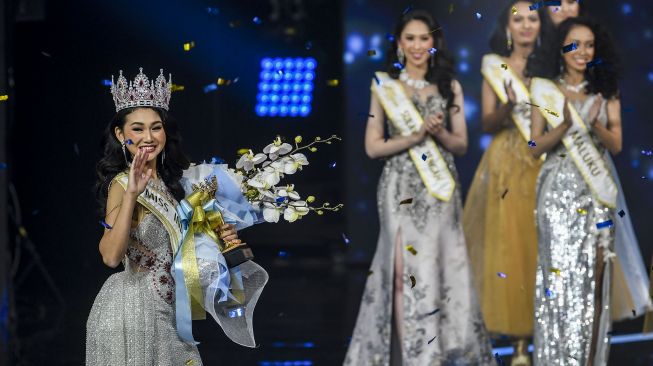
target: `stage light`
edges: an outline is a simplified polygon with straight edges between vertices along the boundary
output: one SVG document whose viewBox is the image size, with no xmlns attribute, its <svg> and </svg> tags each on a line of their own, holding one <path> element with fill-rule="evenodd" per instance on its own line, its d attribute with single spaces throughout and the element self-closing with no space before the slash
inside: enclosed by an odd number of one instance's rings
<svg viewBox="0 0 653 366">
<path fill-rule="evenodd" d="M 256 114 L 261 117 L 284 117 L 289 116 L 294 117 L 298 116 L 305 117 L 311 114 L 312 92 L 314 88 L 315 72 L 317 61 L 313 58 L 280 58 L 262 58 L 261 63 L 260 80 L 258 86 L 257 104 L 255 108 Z"/>
<path fill-rule="evenodd" d="M 362 52 L 364 47 L 364 42 L 363 38 L 360 34 L 354 33 L 348 36 L 346 41 L 347 47 L 347 51 L 349 51 L 355 54 Z"/>
<path fill-rule="evenodd" d="M 467 73 L 469 70 L 469 65 L 467 62 L 463 61 L 458 64 L 458 68 L 461 73 Z"/>
</svg>

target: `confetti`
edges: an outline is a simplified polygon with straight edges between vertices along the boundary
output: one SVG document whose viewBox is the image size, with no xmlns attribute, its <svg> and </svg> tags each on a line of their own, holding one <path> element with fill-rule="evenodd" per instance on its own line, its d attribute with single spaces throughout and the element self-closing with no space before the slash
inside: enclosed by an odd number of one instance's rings
<svg viewBox="0 0 653 366">
<path fill-rule="evenodd" d="M 567 156 L 566 154 L 562 153 L 558 155 L 559 157 L 564 158 Z"/>
<path fill-rule="evenodd" d="M 184 86 L 180 85 L 172 84 L 171 88 L 171 92 L 183 91 L 185 88 Z"/>
<path fill-rule="evenodd" d="M 399 205 L 408 204 L 412 204 L 413 200 L 413 198 L 407 198 L 409 199 L 405 199 L 401 201 L 400 201 Z"/>
<path fill-rule="evenodd" d="M 133 143 L 134 142 L 130 139 L 127 139 L 125 142 L 126 145 L 132 145 Z"/>
<path fill-rule="evenodd" d="M 377 83 L 377 85 L 381 85 L 382 83 L 379 78 L 375 75 L 374 74 L 374 78 Z"/>
<path fill-rule="evenodd" d="M 514 5 L 511 9 L 512 14 L 515 15 L 517 13 L 517 9 Z"/>
<path fill-rule="evenodd" d="M 412 5 L 409 5 L 407 8 L 406 7 L 402 13 L 402 15 L 404 15 L 411 11 L 413 9 Z"/>
<path fill-rule="evenodd" d="M 186 361 L 185 364 L 185 365 L 190 366 L 195 365 L 195 361 L 192 359 L 190 359 Z"/>
<path fill-rule="evenodd" d="M 547 289 L 546 287 L 545 292 L 546 297 L 550 298 L 554 298 L 555 296 L 555 292 L 548 288 Z"/>
<path fill-rule="evenodd" d="M 411 289 L 415 287 L 416 283 L 416 280 L 414 276 L 412 275 L 408 276 L 410 277 L 411 283 Z"/>
<path fill-rule="evenodd" d="M 368 56 L 375 56 L 376 54 L 376 50 L 375 50 L 371 49 L 373 50 L 368 50 L 367 53 Z"/>
<path fill-rule="evenodd" d="M 609 228 L 609 227 L 613 226 L 613 224 L 612 220 L 605 220 L 607 221 L 600 222 L 596 224 L 597 229 Z"/>
<path fill-rule="evenodd" d="M 424 152 L 421 157 L 422 160 L 425 161 L 426 161 L 428 157 L 427 156 Z"/>
<path fill-rule="evenodd" d="M 288 253 L 285 251 L 279 251 L 278 253 L 278 257 L 282 257 L 283 258 L 288 257 Z"/>
<path fill-rule="evenodd" d="M 581 215 L 586 215 L 587 213 L 587 211 L 586 210 L 582 208 L 578 208 L 577 210 L 577 214 L 578 213 Z"/>
<path fill-rule="evenodd" d="M 637 316 L 636 315 L 636 312 L 633 308 L 632 311 L 633 317 Z"/>
<path fill-rule="evenodd" d="M 226 163 L 225 160 L 219 157 L 212 157 L 210 163 L 213 164 L 224 164 Z"/>
<path fill-rule="evenodd" d="M 436 48 L 431 48 L 427 51 L 432 55 L 436 55 L 434 54 L 438 51 L 437 50 Z"/>
<path fill-rule="evenodd" d="M 497 276 L 501 278 L 505 278 L 508 276 L 505 273 L 501 272 L 497 272 Z"/>
<path fill-rule="evenodd" d="M 393 42 L 395 41 L 395 37 L 392 34 L 388 33 L 387 33 L 385 37 L 386 37 L 386 38 L 389 42 Z"/>
<path fill-rule="evenodd" d="M 430 341 L 429 339 L 428 344 L 430 344 L 438 337 L 437 336 L 433 337 Z"/>
<path fill-rule="evenodd" d="M 562 47 L 562 51 L 563 53 L 567 53 L 573 51 L 577 49 L 577 45 L 575 42 L 571 42 L 573 43 L 566 45 Z"/>
<path fill-rule="evenodd" d="M 9 96 L 7 95 L 0 95 L 0 101 L 4 101 L 8 100 Z"/>
<path fill-rule="evenodd" d="M 523 102 L 526 104 L 533 106 L 537 108 L 541 108 L 539 107 L 541 106 L 527 102 Z"/>
<path fill-rule="evenodd" d="M 404 68 L 404 65 L 399 62 L 395 62 L 393 65 L 396 69 L 400 69 L 400 70 Z"/>
<path fill-rule="evenodd" d="M 26 238 L 28 234 L 27 235 L 27 231 L 24 226 L 20 226 L 18 230 L 20 235 L 24 238 Z"/>
<path fill-rule="evenodd" d="M 620 210 L 618 213 L 619 216 L 623 218 L 625 216 L 625 212 L 624 210 Z"/>
<path fill-rule="evenodd" d="M 329 164 L 330 169 L 331 168 L 335 168 L 336 166 L 336 162 L 333 162 Z"/>
<path fill-rule="evenodd" d="M 110 86 L 112 85 L 112 81 L 108 79 L 103 79 L 102 81 L 102 85 L 105 86 Z"/>
<path fill-rule="evenodd" d="M 417 255 L 417 251 L 416 250 L 413 246 L 414 245 L 408 245 L 407 247 L 406 245 L 406 250 L 410 252 L 413 255 Z"/>
<path fill-rule="evenodd" d="M 550 114 L 556 117 L 559 117 L 559 114 L 556 112 L 549 109 L 545 108 L 545 111 Z"/>
<path fill-rule="evenodd" d="M 334 87 L 339 85 L 339 80 L 337 79 L 332 79 L 327 81 L 327 85 L 330 86 Z"/>
<path fill-rule="evenodd" d="M 528 6 L 531 11 L 536 10 L 543 7 L 548 6 L 561 6 L 561 1 L 557 0 L 559 1 L 541 1 L 532 5 Z"/>
<path fill-rule="evenodd" d="M 475 13 L 476 18 L 477 20 L 481 20 L 482 19 L 482 15 L 481 14 L 477 12 L 478 13 Z"/>
<path fill-rule="evenodd" d="M 373 274 L 374 272 L 371 270 L 369 270 L 367 274 L 367 276 L 369 276 Z"/>
<path fill-rule="evenodd" d="M 343 232 L 342 234 L 342 237 L 345 244 L 347 245 L 351 242 L 350 241 Z"/>
<path fill-rule="evenodd" d="M 51 54 L 48 53 L 44 51 L 41 51 L 41 54 L 46 57 L 50 58 L 52 57 Z"/>
<path fill-rule="evenodd" d="M 111 226 L 103 220 L 100 220 L 99 223 L 105 228 L 109 230 L 113 229 L 112 228 L 112 226 Z"/>
<path fill-rule="evenodd" d="M 586 64 L 586 67 L 589 68 L 603 64 L 603 60 L 601 58 L 597 58 L 597 59 L 591 61 Z"/>
<path fill-rule="evenodd" d="M 440 309 L 438 308 L 436 309 L 435 310 L 431 312 L 426 314 L 425 316 L 427 316 L 434 315 L 440 311 Z"/>
<path fill-rule="evenodd" d="M 79 148 L 77 144 L 78 143 L 74 143 L 73 148 L 74 151 L 77 156 L 79 156 L 80 155 Z"/>
<path fill-rule="evenodd" d="M 557 268 L 553 267 L 551 267 L 550 270 L 550 272 L 554 273 L 558 276 L 560 276 L 561 272 L 561 270 Z"/>
<path fill-rule="evenodd" d="M 232 80 L 222 78 L 218 78 L 217 81 L 217 85 L 219 86 L 223 86 L 230 85 L 232 82 Z"/>
<path fill-rule="evenodd" d="M 495 353 L 494 358 L 495 356 L 495 359 L 500 366 L 505 366 L 505 364 L 502 358 L 500 357 L 498 353 Z"/>
<path fill-rule="evenodd" d="M 218 14 L 219 13 L 219 9 L 216 7 L 207 7 L 207 13 L 214 15 Z"/>
<path fill-rule="evenodd" d="M 501 68 L 505 70 L 507 70 L 508 66 L 508 65 L 504 63 L 505 64 L 501 64 Z"/>
<path fill-rule="evenodd" d="M 306 50 L 310 50 L 313 46 L 313 43 L 311 41 L 307 41 L 305 44 L 305 48 Z"/>
<path fill-rule="evenodd" d="M 535 142 L 536 141 L 530 140 L 528 142 L 528 146 L 531 147 L 535 147 L 537 146 Z"/>
<path fill-rule="evenodd" d="M 653 151 L 651 150 L 642 150 L 641 153 L 642 155 L 649 156 L 653 156 Z"/>
<path fill-rule="evenodd" d="M 203 93 L 208 93 L 210 92 L 218 89 L 217 84 L 213 83 L 204 87 L 203 91 L 205 92 Z"/>
<path fill-rule="evenodd" d="M 508 192 L 508 189 L 506 188 L 501 197 L 501 199 L 504 199 Z"/>
<path fill-rule="evenodd" d="M 452 14 L 454 11 L 454 5 L 452 2 L 449 6 L 448 10 L 449 14 Z"/>
<path fill-rule="evenodd" d="M 252 20 L 254 24 L 260 25 L 261 23 L 262 25 L 262 20 L 257 16 L 255 16 Z"/>
<path fill-rule="evenodd" d="M 191 49 L 195 47 L 195 42 L 193 41 L 186 43 L 183 44 L 183 50 L 187 52 L 191 50 Z"/>
<path fill-rule="evenodd" d="M 362 112 L 358 114 L 359 116 L 364 117 L 374 118 L 374 115 L 372 114 L 364 113 Z"/>
</svg>

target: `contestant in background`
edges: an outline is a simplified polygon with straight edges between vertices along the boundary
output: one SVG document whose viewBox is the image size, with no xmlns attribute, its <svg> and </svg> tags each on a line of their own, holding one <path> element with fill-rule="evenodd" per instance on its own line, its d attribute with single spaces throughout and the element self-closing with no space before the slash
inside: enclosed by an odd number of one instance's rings
<svg viewBox="0 0 653 366">
<path fill-rule="evenodd" d="M 533 157 L 529 150 L 531 115 L 529 86 L 530 80 L 525 75 L 526 66 L 534 50 L 540 47 L 551 34 L 552 28 L 544 9 L 532 11 L 528 8 L 534 3 L 530 1 L 512 1 L 507 3 L 500 15 L 490 42 L 492 53 L 484 56 L 481 70 L 484 77 L 482 88 L 482 120 L 484 132 L 493 134 L 493 138 L 477 169 L 466 200 L 463 217 L 463 226 L 484 320 L 488 331 L 495 336 L 509 336 L 515 340 L 515 351 L 511 365 L 530 365 L 530 360 L 527 349 L 529 339 L 533 330 L 533 296 L 537 250 L 537 240 L 534 215 L 536 181 L 542 161 Z"/>
<path fill-rule="evenodd" d="M 380 220 L 379 240 L 364 292 L 355 328 L 344 365 L 490 365 L 494 363 L 473 284 L 461 222 L 462 204 L 454 155 L 463 155 L 467 148 L 467 134 L 463 106 L 463 92 L 459 82 L 454 79 L 454 64 L 446 46 L 440 25 L 426 12 L 415 10 L 402 15 L 396 27 L 389 57 L 387 73 L 377 72 L 373 81 L 371 103 L 365 138 L 365 151 L 371 159 L 385 158 L 386 162 L 378 186 L 378 205 Z M 389 121 L 387 132 L 384 126 L 387 117 Z M 383 138 L 386 131 L 390 138 Z"/>
<path fill-rule="evenodd" d="M 539 247 L 535 294 L 534 360 L 536 365 L 607 365 L 612 320 L 632 317 L 650 307 L 647 291 L 648 282 L 639 250 L 628 216 L 620 217 L 615 214 L 626 207 L 618 177 L 608 153 L 617 154 L 622 149 L 621 115 L 618 85 L 619 67 L 616 51 L 609 36 L 598 23 L 586 18 L 571 18 L 561 23 L 551 50 L 531 64 L 534 75 L 548 78 L 533 78 L 530 86 L 533 105 L 532 122 L 533 157 L 548 153 L 537 181 L 537 210 L 536 215 Z"/>
<path fill-rule="evenodd" d="M 584 5 L 585 1 L 573 0 L 561 0 L 561 6 L 546 6 L 547 12 L 554 26 L 557 27 L 564 21 L 569 18 L 574 18 L 585 14 L 585 7 Z"/>
</svg>

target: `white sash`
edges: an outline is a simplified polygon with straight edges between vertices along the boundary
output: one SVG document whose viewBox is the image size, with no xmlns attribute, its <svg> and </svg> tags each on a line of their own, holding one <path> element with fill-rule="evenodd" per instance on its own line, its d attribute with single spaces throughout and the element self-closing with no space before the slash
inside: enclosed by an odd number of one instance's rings
<svg viewBox="0 0 653 366">
<path fill-rule="evenodd" d="M 163 224 L 169 235 L 173 252 L 173 256 L 177 252 L 182 236 L 182 225 L 176 210 L 175 203 L 171 202 L 160 192 L 146 185 L 144 192 L 138 196 L 137 201 L 155 215 Z M 128 181 L 128 173 L 119 173 L 114 179 L 126 190 Z"/>
<path fill-rule="evenodd" d="M 499 99 L 504 104 L 508 102 L 508 97 L 505 90 L 505 83 L 509 81 L 516 95 L 516 105 L 530 103 L 530 94 L 528 89 L 521 80 L 507 64 L 497 54 L 488 54 L 483 57 L 482 62 L 481 72 Z M 528 109 L 522 108 L 513 108 L 512 113 L 512 119 L 525 141 L 529 141 L 531 137 L 531 124 L 530 115 L 524 112 L 530 109 L 530 105 Z M 505 69 L 501 66 L 504 65 Z"/>
<path fill-rule="evenodd" d="M 422 117 L 405 93 L 401 84 L 384 72 L 375 72 L 379 83 L 373 82 L 371 90 L 377 97 L 382 105 L 389 120 L 402 136 L 410 135 L 418 131 L 423 123 Z M 427 137 L 423 142 L 409 149 L 409 154 L 426 188 L 431 195 L 445 202 L 450 200 L 455 188 L 455 181 L 448 168 L 433 138 Z M 426 161 L 421 157 L 426 156 Z"/>
<path fill-rule="evenodd" d="M 572 104 L 567 102 L 573 124 L 566 133 L 562 140 L 579 171 L 595 197 L 603 204 L 611 208 L 616 208 L 618 190 L 608 167 L 601 154 L 594 144 L 586 125 Z M 554 129 L 564 121 L 563 111 L 565 96 L 552 81 L 534 77 L 531 83 L 531 95 L 535 104 L 553 111 L 557 111 L 556 115 L 549 113 L 542 113 L 549 123 Z"/>
</svg>

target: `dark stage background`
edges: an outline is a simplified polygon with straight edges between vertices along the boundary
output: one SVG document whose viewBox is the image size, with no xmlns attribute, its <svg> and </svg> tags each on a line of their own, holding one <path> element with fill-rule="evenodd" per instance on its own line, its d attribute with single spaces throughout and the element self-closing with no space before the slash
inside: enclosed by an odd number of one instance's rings
<svg viewBox="0 0 653 366">
<path fill-rule="evenodd" d="M 100 138 L 115 109 L 108 86 L 103 83 L 122 68 L 129 80 L 142 68 L 153 79 L 161 68 L 173 74 L 173 82 L 186 88 L 172 95 L 171 110 L 181 126 L 186 151 L 194 162 L 220 157 L 235 165 L 237 149 L 248 147 L 259 151 L 279 134 L 285 138 L 339 135 L 345 139 L 308 156 L 311 163 L 301 174 L 289 177 L 303 196 L 313 194 L 320 200 L 346 203 L 343 211 L 322 216 L 311 215 L 296 223 L 264 224 L 239 233 L 254 249 L 258 261 L 272 276 L 257 308 L 255 326 L 259 348 L 247 350 L 230 342 L 213 322 L 195 322 L 195 333 L 205 365 L 262 365 L 340 365 L 354 325 L 362 290 L 377 238 L 376 186 L 383 162 L 369 160 L 364 154 L 363 137 L 372 72 L 382 68 L 388 41 L 384 38 L 407 5 L 431 10 L 441 22 L 450 48 L 458 60 L 459 79 L 463 85 L 470 138 L 469 154 L 456 161 L 465 192 L 489 138 L 480 131 L 480 61 L 502 2 L 493 0 L 416 1 L 412 2 L 358 0 L 182 1 L 84 1 L 6 0 L 4 25 L 7 31 L 7 93 L 11 97 L 0 106 L 8 110 L 7 143 L 7 169 L 10 212 L 9 234 L 15 272 L 14 280 L 12 356 L 15 365 L 78 365 L 84 362 L 85 319 L 104 280 L 114 272 L 103 265 L 97 247 L 102 232 L 93 193 L 94 167 L 101 154 Z M 585 1 L 589 11 L 609 27 L 618 41 L 625 68 L 622 90 L 624 149 L 615 159 L 646 264 L 651 265 L 653 229 L 649 224 L 653 198 L 650 192 L 653 175 L 653 160 L 640 152 L 651 149 L 653 72 L 651 47 L 653 43 L 653 6 L 645 0 L 629 1 Z M 254 112 L 262 57 L 312 57 L 317 61 L 311 114 L 307 117 L 260 117 Z M 651 342 L 612 347 L 611 364 L 652 365 Z M 642 318 L 615 325 L 615 334 L 641 332 Z M 239 81 L 206 93 L 203 88 L 220 78 Z M 193 41 L 196 47 L 185 53 L 182 44 Z M 17 219 L 26 231 L 21 234 L 14 223 Z M 330 86 L 328 80 L 338 79 L 339 86 Z M 366 55 L 373 48 L 378 56 Z"/>
</svg>

